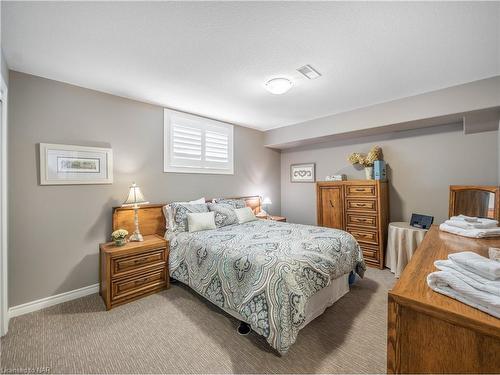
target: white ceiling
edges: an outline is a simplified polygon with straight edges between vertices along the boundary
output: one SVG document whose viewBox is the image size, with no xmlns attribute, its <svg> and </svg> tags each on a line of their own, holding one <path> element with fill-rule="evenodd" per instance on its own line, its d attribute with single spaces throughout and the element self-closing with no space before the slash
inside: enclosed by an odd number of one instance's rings
<svg viewBox="0 0 500 375">
<path fill-rule="evenodd" d="M 261 129 L 278 127 L 500 74 L 500 3 L 437 3 L 243 2 L 50 2 L 3 2 L 2 9 L 2 47 L 11 69 L 238 124 Z M 284 76 L 295 80 L 295 85 L 286 95 L 272 95 L 264 89 L 265 81 L 276 76 Z M 308 80 L 294 70 L 309 63 L 323 74 L 318 80 Z"/>
</svg>

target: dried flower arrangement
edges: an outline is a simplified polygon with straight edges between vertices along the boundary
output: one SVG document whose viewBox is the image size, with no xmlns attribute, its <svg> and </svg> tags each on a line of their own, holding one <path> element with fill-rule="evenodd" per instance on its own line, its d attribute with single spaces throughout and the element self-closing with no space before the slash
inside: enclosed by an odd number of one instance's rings
<svg viewBox="0 0 500 375">
<path fill-rule="evenodd" d="M 361 153 L 353 153 L 349 155 L 348 160 L 351 164 L 359 164 L 364 167 L 369 167 L 373 166 L 375 160 L 382 160 L 383 154 L 382 156 L 382 151 L 381 147 L 377 146 L 373 146 L 371 150 L 366 155 Z"/>
<path fill-rule="evenodd" d="M 125 245 L 127 241 L 126 240 L 127 235 L 129 234 L 127 230 L 123 229 L 117 229 L 119 230 L 115 230 L 111 235 L 112 238 L 115 243 L 116 246 L 121 246 Z"/>
</svg>

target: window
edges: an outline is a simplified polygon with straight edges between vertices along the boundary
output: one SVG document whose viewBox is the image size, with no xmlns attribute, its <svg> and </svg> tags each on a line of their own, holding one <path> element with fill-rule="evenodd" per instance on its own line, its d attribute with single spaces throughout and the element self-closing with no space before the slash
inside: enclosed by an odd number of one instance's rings
<svg viewBox="0 0 500 375">
<path fill-rule="evenodd" d="M 233 125 L 171 110 L 164 109 L 164 172 L 233 174 Z"/>
</svg>

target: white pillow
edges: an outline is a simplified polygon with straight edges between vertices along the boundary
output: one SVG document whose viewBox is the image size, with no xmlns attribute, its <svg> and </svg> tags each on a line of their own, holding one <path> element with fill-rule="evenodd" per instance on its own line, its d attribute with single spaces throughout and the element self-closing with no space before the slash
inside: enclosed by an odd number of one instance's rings
<svg viewBox="0 0 500 375">
<path fill-rule="evenodd" d="M 215 218 L 215 212 L 205 212 L 203 213 L 187 213 L 188 228 L 189 232 L 194 232 L 213 229 L 216 229 Z"/>
<path fill-rule="evenodd" d="M 234 211 L 238 219 L 238 223 L 241 224 L 252 221 L 258 220 L 250 207 L 245 207 L 243 208 L 235 209 Z"/>
<path fill-rule="evenodd" d="M 199 199 L 187 202 L 187 203 L 192 204 L 202 204 L 206 203 L 205 198 L 206 197 L 201 197 L 203 198 L 199 198 Z"/>
</svg>

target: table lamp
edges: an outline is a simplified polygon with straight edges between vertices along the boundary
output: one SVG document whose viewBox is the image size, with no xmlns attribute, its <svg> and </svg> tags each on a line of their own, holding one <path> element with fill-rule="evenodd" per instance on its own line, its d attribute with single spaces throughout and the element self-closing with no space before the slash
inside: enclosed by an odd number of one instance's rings
<svg viewBox="0 0 500 375">
<path fill-rule="evenodd" d="M 133 234 L 129 237 L 129 241 L 138 241 L 143 242 L 143 237 L 139 230 L 139 224 L 138 213 L 139 205 L 144 204 L 148 204 L 140 190 L 139 186 L 134 182 L 129 190 L 128 196 L 126 200 L 122 205 L 122 207 L 130 207 L 130 206 L 134 208 L 134 219 L 135 229 Z"/>
<path fill-rule="evenodd" d="M 271 199 L 269 197 L 265 197 L 262 202 L 262 204 L 264 207 L 264 211 L 265 211 L 267 216 L 269 216 L 268 212 L 267 212 L 269 208 L 269 204 L 270 206 L 272 203 Z"/>
</svg>

